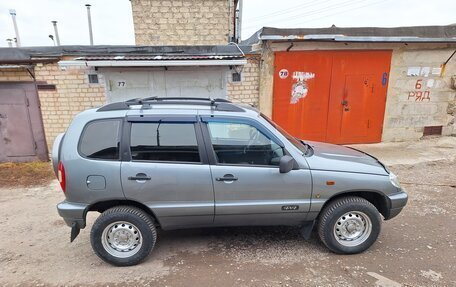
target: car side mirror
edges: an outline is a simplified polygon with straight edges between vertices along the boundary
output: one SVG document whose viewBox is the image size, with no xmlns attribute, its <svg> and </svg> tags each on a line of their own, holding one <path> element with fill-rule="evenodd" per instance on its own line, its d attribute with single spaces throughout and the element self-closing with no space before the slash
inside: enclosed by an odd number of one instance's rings
<svg viewBox="0 0 456 287">
<path fill-rule="evenodd" d="M 287 173 L 291 171 L 294 167 L 296 163 L 296 161 L 292 157 L 288 155 L 285 155 L 281 157 L 279 163 L 279 169 L 280 173 Z"/>
</svg>

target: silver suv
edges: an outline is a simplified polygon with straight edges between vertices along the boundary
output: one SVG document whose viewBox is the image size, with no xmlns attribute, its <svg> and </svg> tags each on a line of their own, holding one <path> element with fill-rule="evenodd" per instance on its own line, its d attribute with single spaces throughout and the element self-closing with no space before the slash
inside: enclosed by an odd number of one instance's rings
<svg viewBox="0 0 456 287">
<path fill-rule="evenodd" d="M 222 99 L 180 98 L 159 98 L 153 97 L 108 104 L 100 108 L 88 110 L 77 115 L 65 134 L 59 135 L 55 141 L 53 151 L 53 165 L 66 199 L 56 207 L 60 215 L 71 228 L 71 242 L 77 237 L 81 228 L 86 227 L 86 215 L 90 210 L 102 213 L 92 227 L 90 238 L 93 249 L 100 258 L 114 265 L 125 266 L 137 264 L 148 256 L 156 241 L 158 227 L 164 230 L 203 227 L 269 225 L 292 225 L 301 226 L 302 235 L 308 239 L 315 224 L 322 242 L 333 252 L 346 254 L 362 252 L 371 246 L 378 237 L 382 221 L 395 217 L 407 203 L 407 195 L 400 186 L 397 177 L 374 157 L 349 147 L 300 140 L 290 135 L 253 107 L 234 104 Z"/>
</svg>

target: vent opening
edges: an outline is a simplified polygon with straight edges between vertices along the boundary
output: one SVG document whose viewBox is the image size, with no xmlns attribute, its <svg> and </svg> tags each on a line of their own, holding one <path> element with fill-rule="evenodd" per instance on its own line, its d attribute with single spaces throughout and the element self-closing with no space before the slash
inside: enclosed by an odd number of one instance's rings
<svg viewBox="0 0 456 287">
<path fill-rule="evenodd" d="M 232 82 L 241 82 L 241 73 L 239 73 L 235 72 L 237 73 L 232 73 Z"/>
<path fill-rule="evenodd" d="M 425 128 L 424 126 L 423 136 L 438 135 L 442 135 L 442 126 L 426 126 Z"/>
<path fill-rule="evenodd" d="M 88 74 L 88 79 L 90 84 L 98 84 L 99 82 L 98 75 L 96 74 Z"/>
</svg>

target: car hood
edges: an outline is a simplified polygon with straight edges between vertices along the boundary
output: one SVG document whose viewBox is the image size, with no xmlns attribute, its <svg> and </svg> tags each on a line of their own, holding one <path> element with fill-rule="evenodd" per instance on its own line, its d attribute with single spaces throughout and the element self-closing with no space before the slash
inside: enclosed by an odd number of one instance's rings
<svg viewBox="0 0 456 287">
<path fill-rule="evenodd" d="M 374 157 L 368 154 L 352 148 L 333 144 L 309 141 L 304 141 L 311 146 L 313 150 L 313 154 L 307 157 L 306 158 L 310 168 L 316 170 L 325 170 L 349 172 L 387 175 L 388 173 L 384 165 Z"/>
</svg>

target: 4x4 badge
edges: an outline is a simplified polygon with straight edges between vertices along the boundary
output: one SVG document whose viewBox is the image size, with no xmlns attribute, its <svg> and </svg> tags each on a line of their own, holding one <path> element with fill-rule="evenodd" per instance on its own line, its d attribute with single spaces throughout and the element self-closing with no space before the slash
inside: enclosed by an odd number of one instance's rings
<svg viewBox="0 0 456 287">
<path fill-rule="evenodd" d="M 286 211 L 289 210 L 298 210 L 299 208 L 299 206 L 297 205 L 285 205 L 284 207 L 283 205 L 281 209 Z"/>
</svg>

